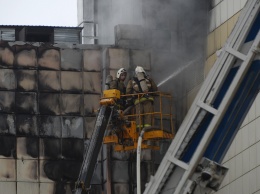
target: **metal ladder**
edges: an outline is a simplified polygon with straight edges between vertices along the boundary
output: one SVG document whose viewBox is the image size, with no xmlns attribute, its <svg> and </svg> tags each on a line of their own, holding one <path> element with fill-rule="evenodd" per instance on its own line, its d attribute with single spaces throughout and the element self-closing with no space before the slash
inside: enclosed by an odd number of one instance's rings
<svg viewBox="0 0 260 194">
<path fill-rule="evenodd" d="M 150 181 L 146 186 L 144 194 L 169 193 L 179 194 L 184 193 L 188 193 L 193 182 L 191 178 L 209 143 L 216 130 L 216 128 L 221 121 L 238 88 L 246 74 L 254 58 L 259 51 L 260 33 L 258 32 L 247 53 L 245 54 L 241 50 L 252 27 L 256 18 L 258 17 L 260 4 L 259 0 L 248 0 L 240 15 L 237 23 L 227 41 L 223 47 L 221 53 L 204 82 L 191 107 L 162 161 L 155 175 L 151 177 Z M 199 143 L 189 161 L 188 163 L 180 159 L 188 144 L 199 127 L 206 114 L 212 114 L 212 119 Z M 217 108 L 212 107 L 212 104 L 226 79 L 228 74 L 235 65 L 237 61 L 243 61 L 237 65 L 239 68 L 220 104 Z M 166 183 L 172 187 L 172 192 L 162 190 Z"/>
</svg>

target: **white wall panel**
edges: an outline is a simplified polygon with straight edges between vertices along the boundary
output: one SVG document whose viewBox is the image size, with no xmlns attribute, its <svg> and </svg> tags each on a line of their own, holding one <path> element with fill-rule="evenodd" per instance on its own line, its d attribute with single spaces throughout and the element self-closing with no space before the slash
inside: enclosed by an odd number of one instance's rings
<svg viewBox="0 0 260 194">
<path fill-rule="evenodd" d="M 248 125 L 246 125 L 241 129 L 242 131 L 241 130 L 242 134 L 243 139 L 242 137 L 242 143 L 241 141 L 242 145 L 242 150 L 243 150 L 247 149 L 249 145 L 248 136 Z"/>
<path fill-rule="evenodd" d="M 256 153 L 257 148 L 256 150 L 256 145 L 249 147 L 249 149 L 250 155 L 249 153 L 250 159 L 249 158 L 250 164 L 250 170 L 254 169 L 255 167 L 256 169 L 257 163 L 257 156 L 256 158 L 257 152 Z"/>
<path fill-rule="evenodd" d="M 257 98 L 256 96 L 255 102 L 256 106 L 255 104 L 256 108 L 256 117 L 260 117 L 260 95 L 258 92 Z"/>
<path fill-rule="evenodd" d="M 256 105 L 255 101 L 250 108 L 248 114 L 248 122 L 249 122 L 253 121 L 256 117 L 255 116 L 256 108 L 255 104 Z"/>
<path fill-rule="evenodd" d="M 234 13 L 237 13 L 240 9 L 241 8 L 240 5 L 240 1 L 242 0 L 235 0 L 234 3 Z"/>
<path fill-rule="evenodd" d="M 231 18 L 234 14 L 234 1 L 236 0 L 228 0 L 227 3 L 228 18 Z"/>
<path fill-rule="evenodd" d="M 242 162 L 243 160 L 242 164 L 242 168 L 241 166 L 243 174 L 245 174 L 249 172 L 250 170 L 250 154 L 249 149 L 245 149 L 247 150 L 243 151 L 242 156 Z"/>
<path fill-rule="evenodd" d="M 214 8 L 209 12 L 210 18 L 210 20 L 209 29 L 211 33 L 216 27 L 216 8 Z"/>
<path fill-rule="evenodd" d="M 242 189 L 244 194 L 247 194 L 245 193 L 249 194 L 250 188 L 249 189 L 250 185 L 250 182 L 249 173 L 245 174 L 242 178 L 243 189 Z"/>
<path fill-rule="evenodd" d="M 242 185 L 243 181 L 242 177 L 241 177 L 237 179 L 236 179 L 234 183 L 235 183 L 235 186 L 236 192 L 232 193 L 233 194 L 243 194 L 243 189 L 242 191 L 243 187 L 243 183 Z"/>
<path fill-rule="evenodd" d="M 232 158 L 236 155 L 236 136 L 233 142 L 232 142 L 227 154 L 229 155 L 228 159 L 230 160 Z"/>
<path fill-rule="evenodd" d="M 236 161 L 235 164 L 236 178 L 241 177 L 243 172 L 243 169 L 241 168 L 243 163 L 242 156 L 243 156 L 241 152 L 240 154 L 238 154 L 235 158 Z M 233 166 L 232 168 L 234 168 Z"/>
<path fill-rule="evenodd" d="M 256 142 L 260 141 L 260 117 L 259 117 L 255 120 L 256 124 L 255 123 L 256 126 Z"/>
<path fill-rule="evenodd" d="M 242 144 L 241 144 L 243 136 L 242 138 L 242 130 L 239 130 L 237 133 L 237 134 L 234 140 L 235 142 L 235 153 L 236 155 L 242 152 L 243 150 Z"/>
<path fill-rule="evenodd" d="M 256 170 L 253 170 L 249 172 L 249 176 L 250 182 L 248 183 L 250 183 L 249 187 L 250 189 L 249 193 L 253 193 L 257 191 L 256 187 L 257 189 L 256 185 L 260 183 L 257 183 L 256 181 L 257 179 L 256 174 L 257 176 Z"/>
<path fill-rule="evenodd" d="M 229 163 L 230 168 L 229 169 L 229 181 L 231 182 L 235 180 L 236 177 L 235 160 L 236 162 L 235 158 L 232 158 Z"/>
<path fill-rule="evenodd" d="M 217 6 L 216 7 L 216 28 L 221 25 L 221 6 L 219 5 Z"/>
<path fill-rule="evenodd" d="M 257 166 L 259 166 L 260 164 L 260 141 L 256 143 L 256 150 L 257 154 L 256 159 Z"/>
<path fill-rule="evenodd" d="M 256 170 L 256 178 L 257 176 L 256 181 L 258 183 L 260 183 L 260 166 L 258 166 Z M 257 184 L 256 189 L 259 190 L 260 190 L 260 184 Z"/>
<path fill-rule="evenodd" d="M 257 123 L 254 122 L 252 122 L 248 124 L 248 128 L 249 140 L 249 146 L 251 146 L 256 143 L 256 128 L 255 124 Z"/>
<path fill-rule="evenodd" d="M 221 13 L 220 17 L 221 15 L 221 24 L 223 24 L 228 18 L 228 8 L 227 7 L 228 3 L 226 2 L 229 0 L 223 0 L 220 4 Z"/>
</svg>

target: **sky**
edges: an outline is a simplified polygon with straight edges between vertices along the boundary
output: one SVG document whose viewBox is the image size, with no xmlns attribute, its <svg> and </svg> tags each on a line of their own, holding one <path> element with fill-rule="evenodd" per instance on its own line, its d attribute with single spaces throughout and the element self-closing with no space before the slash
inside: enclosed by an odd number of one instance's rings
<svg viewBox="0 0 260 194">
<path fill-rule="evenodd" d="M 68 26 L 73 27 L 77 26 L 77 0 L 0 0 L 1 9 L 0 14 L 0 25 L 24 25 L 57 26 Z"/>
</svg>

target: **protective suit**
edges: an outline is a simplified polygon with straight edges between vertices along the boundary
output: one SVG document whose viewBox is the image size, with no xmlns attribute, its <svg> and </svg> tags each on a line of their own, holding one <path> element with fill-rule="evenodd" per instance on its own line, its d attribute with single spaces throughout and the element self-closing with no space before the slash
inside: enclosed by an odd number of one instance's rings
<svg viewBox="0 0 260 194">
<path fill-rule="evenodd" d="M 137 117 L 136 119 L 137 127 L 144 127 L 151 126 L 152 124 L 153 115 L 152 114 L 154 109 L 153 107 L 153 103 L 154 99 L 152 95 L 146 93 L 148 92 L 154 92 L 158 90 L 157 86 L 153 80 L 147 76 L 147 75 L 143 68 L 139 66 L 137 66 L 135 70 L 135 74 L 136 76 L 128 82 L 126 89 L 126 94 L 132 94 L 145 93 L 138 98 L 136 97 L 134 100 L 134 105 L 135 103 Z M 142 116 L 138 116 L 141 114 L 146 114 Z"/>
</svg>

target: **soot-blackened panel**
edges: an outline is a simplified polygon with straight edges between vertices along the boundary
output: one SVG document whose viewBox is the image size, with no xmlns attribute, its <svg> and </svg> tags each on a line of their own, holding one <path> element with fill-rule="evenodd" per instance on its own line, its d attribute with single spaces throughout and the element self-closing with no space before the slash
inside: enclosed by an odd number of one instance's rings
<svg viewBox="0 0 260 194">
<path fill-rule="evenodd" d="M 91 185 L 91 187 L 89 193 L 90 194 L 100 194 L 104 193 L 104 191 L 102 185 Z M 126 192 L 125 194 L 127 194 Z"/>
<path fill-rule="evenodd" d="M 16 72 L 17 78 L 17 89 L 20 91 L 36 91 L 37 89 L 37 75 L 35 70 L 19 70 Z"/>
<path fill-rule="evenodd" d="M 79 94 L 61 94 L 61 114 L 64 115 L 82 115 L 83 113 L 83 106 L 82 108 L 83 100 L 83 95 Z"/>
<path fill-rule="evenodd" d="M 84 72 L 84 92 L 91 93 L 95 93 L 100 94 L 101 92 L 101 73 L 99 72 Z"/>
<path fill-rule="evenodd" d="M 83 138 L 83 118 L 81 117 L 65 116 L 67 117 L 62 117 L 62 137 L 65 138 L 69 137 L 78 138 Z"/>
<path fill-rule="evenodd" d="M 61 139 L 53 138 L 40 138 L 40 158 L 43 159 L 57 159 L 61 158 Z"/>
<path fill-rule="evenodd" d="M 61 69 L 64 70 L 72 70 L 81 71 L 82 69 L 82 50 L 76 49 L 63 49 L 59 52 L 61 52 Z"/>
<path fill-rule="evenodd" d="M 14 53 L 13 48 L 9 46 L 7 42 L 3 42 L 5 43 L 0 43 L 0 67 L 5 67 L 12 68 L 14 64 Z"/>
<path fill-rule="evenodd" d="M 38 112 L 37 109 L 37 94 L 33 92 L 16 92 L 16 112 L 19 113 L 36 114 Z"/>
<path fill-rule="evenodd" d="M 39 133 L 41 137 L 53 137 L 60 138 L 61 136 L 62 127 L 61 122 L 61 117 L 57 116 L 39 116 L 38 119 L 38 125 Z"/>
<path fill-rule="evenodd" d="M 6 91 L 0 91 L 0 112 L 2 112 L 13 113 L 15 108 L 15 94 L 14 92 Z"/>
<path fill-rule="evenodd" d="M 50 48 L 42 47 L 38 49 L 39 53 L 38 64 L 39 68 L 46 69 L 50 69 L 59 70 L 60 68 L 60 52 L 58 48 Z"/>
<path fill-rule="evenodd" d="M 68 91 L 80 93 L 82 92 L 82 72 L 70 72 L 62 71 L 61 74 L 61 82 L 62 90 L 64 91 Z"/>
<path fill-rule="evenodd" d="M 0 157 L 2 156 L 7 157 L 16 158 L 16 138 L 15 136 L 11 136 L 3 135 L 5 136 L 0 135 Z"/>
<path fill-rule="evenodd" d="M 26 45 L 18 46 L 16 44 L 15 48 L 16 47 L 15 64 L 20 68 L 36 68 L 37 64 L 37 54 L 36 49 L 38 48 L 30 45 Z"/>
<path fill-rule="evenodd" d="M 97 110 L 98 110 L 100 106 L 99 101 L 100 103 L 100 95 L 89 94 L 85 94 L 87 95 L 84 95 L 84 110 L 85 116 L 96 116 Z"/>
<path fill-rule="evenodd" d="M 8 114 L 0 114 L 0 134 L 16 134 L 15 126 L 14 115 Z"/>
<path fill-rule="evenodd" d="M 35 137 L 18 137 L 17 140 L 17 158 L 20 159 L 27 159 L 38 158 L 39 156 L 39 138 Z"/>
<path fill-rule="evenodd" d="M 52 181 L 58 181 L 56 182 L 65 181 L 63 182 L 69 181 L 74 182 L 77 180 L 81 166 L 81 162 L 72 161 L 68 160 L 41 160 L 40 163 L 41 167 L 40 168 L 40 175 L 41 179 L 49 182 Z"/>
<path fill-rule="evenodd" d="M 59 115 L 60 113 L 60 94 L 44 93 L 40 93 L 39 96 L 39 110 L 40 114 L 55 115 Z"/>
<path fill-rule="evenodd" d="M 84 141 L 83 139 L 67 138 L 63 138 L 62 141 L 62 154 L 63 158 L 68 159 L 78 160 L 82 161 L 83 157 L 84 149 Z"/>
<path fill-rule="evenodd" d="M 28 115 L 16 115 L 16 123 L 17 135 L 20 136 L 37 136 L 39 135 L 38 131 L 37 122 L 37 118 L 36 116 Z"/>
<path fill-rule="evenodd" d="M 0 74 L 0 89 L 5 90 L 12 90 L 16 88 L 15 79 L 15 75 L 14 70 L 8 69 L 1 69 Z"/>
<path fill-rule="evenodd" d="M 60 91 L 61 87 L 60 82 L 60 72 L 58 71 L 45 71 L 41 70 L 43 71 L 39 71 L 39 90 L 42 91 L 54 92 L 55 91 Z"/>
</svg>

